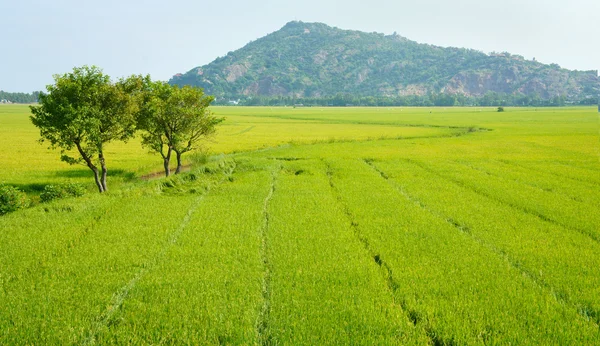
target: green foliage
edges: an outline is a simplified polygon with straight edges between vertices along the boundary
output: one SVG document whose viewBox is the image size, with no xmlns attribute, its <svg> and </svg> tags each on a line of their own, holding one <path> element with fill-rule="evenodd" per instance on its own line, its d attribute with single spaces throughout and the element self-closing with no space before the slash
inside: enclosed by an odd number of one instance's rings
<svg viewBox="0 0 600 346">
<path fill-rule="evenodd" d="M 176 174 L 180 172 L 182 166 L 181 155 L 189 151 L 201 148 L 200 141 L 215 133 L 215 125 L 223 121 L 223 118 L 218 118 L 211 114 L 208 107 L 214 98 L 203 94 L 202 89 L 186 86 L 182 87 L 172 86 L 164 82 L 153 82 L 147 79 L 144 84 L 140 110 L 137 115 L 137 127 L 142 130 L 142 144 L 155 152 L 159 153 L 163 159 L 166 177 L 170 174 L 169 164 L 172 151 L 177 154 L 177 169 Z"/>
<path fill-rule="evenodd" d="M 15 211 L 27 207 L 29 204 L 29 200 L 26 194 L 18 189 L 14 187 L 0 183 L 0 215 Z"/>
<path fill-rule="evenodd" d="M 41 137 L 40 142 L 49 141 L 51 148 L 61 148 L 61 160 L 70 164 L 83 163 L 93 171 L 99 191 L 103 192 L 107 190 L 104 146 L 108 143 L 116 140 L 125 141 L 133 136 L 135 123 L 133 114 L 136 110 L 137 103 L 133 101 L 134 87 L 139 78 L 122 79 L 115 83 L 111 82 L 109 76 L 103 74 L 100 68 L 84 66 L 74 68 L 73 72 L 54 76 L 55 84 L 46 86 L 48 93 L 40 93 L 39 98 L 40 106 L 31 106 L 31 120 L 34 125 L 39 128 Z M 78 156 L 74 157 L 68 152 L 76 147 Z M 101 165 L 102 177 L 99 176 L 97 165 Z"/>
<path fill-rule="evenodd" d="M 73 183 L 66 183 L 68 184 L 54 185 L 46 185 L 43 192 L 40 195 L 40 202 L 48 202 L 52 200 L 65 198 L 70 197 L 79 197 L 84 195 L 85 189 L 82 185 Z"/>
<path fill-rule="evenodd" d="M 281 29 L 205 65 L 175 76 L 170 80 L 171 84 L 200 86 L 216 97 L 219 104 L 226 104 L 234 100 L 242 100 L 244 105 L 282 105 L 280 98 L 289 98 L 285 105 L 308 104 L 343 106 L 348 105 L 369 105 L 369 98 L 398 100 L 393 104 L 414 106 L 491 105 L 509 104 L 521 106 L 546 104 L 555 106 L 598 99 L 597 71 L 570 71 L 559 67 L 526 60 L 521 56 L 502 53 L 485 54 L 475 50 L 449 47 L 445 48 L 415 42 L 398 35 L 387 35 L 338 29 L 319 23 L 290 22 Z M 361 102 L 336 99 L 337 94 L 350 95 L 351 99 L 361 98 Z M 460 102 L 460 98 L 467 98 L 470 102 Z"/>
<path fill-rule="evenodd" d="M 497 112 L 504 112 L 504 107 L 501 106 L 497 108 Z"/>
</svg>

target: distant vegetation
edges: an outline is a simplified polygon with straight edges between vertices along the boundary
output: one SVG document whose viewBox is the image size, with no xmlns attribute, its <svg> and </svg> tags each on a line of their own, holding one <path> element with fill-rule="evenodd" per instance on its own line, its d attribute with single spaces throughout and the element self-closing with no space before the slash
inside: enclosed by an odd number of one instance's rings
<svg viewBox="0 0 600 346">
<path fill-rule="evenodd" d="M 40 92 L 37 91 L 32 93 L 14 93 L 2 91 L 0 89 L 0 103 L 34 103 L 38 101 L 38 97 Z"/>
<path fill-rule="evenodd" d="M 499 106 L 549 106 L 553 107 L 571 105 L 595 105 L 597 99 L 592 97 L 577 101 L 569 101 L 563 96 L 557 96 L 547 100 L 541 98 L 522 95 L 510 95 L 493 92 L 488 92 L 481 97 L 469 96 L 459 94 L 455 95 L 436 93 L 431 93 L 423 96 L 415 95 L 389 97 L 383 96 L 379 97 L 371 96 L 362 97 L 350 94 L 338 94 L 334 96 L 322 97 L 262 96 L 245 97 L 231 100 L 222 98 L 214 103 L 217 105 L 262 106 L 332 106 L 338 107 L 343 106 L 415 106 L 419 107 L 424 106 Z"/>
<path fill-rule="evenodd" d="M 556 106 L 572 104 L 596 104 L 598 99 L 598 84 L 597 71 L 571 71 L 554 64 L 549 65 L 507 53 L 486 54 L 475 50 L 460 48 L 444 48 L 415 42 L 396 34 L 390 35 L 344 30 L 317 23 L 290 22 L 281 29 L 255 41 L 208 64 L 174 76 L 169 82 L 178 85 L 192 85 L 201 87 L 209 94 L 215 95 L 218 104 L 236 103 L 242 105 L 291 105 L 297 103 L 308 105 L 359 105 L 372 106 L 376 105 L 445 106 L 457 105 L 500 106 Z"/>
</svg>

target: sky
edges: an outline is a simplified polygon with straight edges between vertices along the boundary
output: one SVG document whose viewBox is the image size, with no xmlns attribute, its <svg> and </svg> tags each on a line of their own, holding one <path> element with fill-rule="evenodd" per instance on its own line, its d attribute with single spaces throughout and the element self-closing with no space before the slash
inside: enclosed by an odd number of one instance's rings
<svg viewBox="0 0 600 346">
<path fill-rule="evenodd" d="M 596 18 L 600 12 L 600 0 L 457 0 L 453 1 L 435 0 L 359 0 L 334 1 L 330 0 L 256 0 L 252 1 L 232 0 L 208 1 L 179 0 L 147 1 L 109 0 L 100 1 L 72 0 L 0 0 L 0 90 L 11 92 L 28 92 L 45 89 L 46 85 L 54 83 L 52 75 L 70 72 L 74 66 L 95 65 L 114 78 L 137 74 L 150 74 L 153 79 L 167 80 L 174 75 L 208 63 L 280 28 L 290 21 L 321 22 L 338 28 L 390 34 L 395 32 L 414 41 L 441 46 L 465 47 L 489 53 L 506 51 L 545 63 L 556 63 L 565 68 L 583 70 L 598 70 L 600 66 L 600 21 Z"/>
</svg>

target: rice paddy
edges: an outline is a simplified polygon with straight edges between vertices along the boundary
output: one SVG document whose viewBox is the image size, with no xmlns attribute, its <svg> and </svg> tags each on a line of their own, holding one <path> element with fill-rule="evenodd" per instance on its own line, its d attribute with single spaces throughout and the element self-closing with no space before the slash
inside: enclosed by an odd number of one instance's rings
<svg viewBox="0 0 600 346">
<path fill-rule="evenodd" d="M 600 145 L 598 115 L 595 107 L 551 108 L 508 108 L 500 114 L 494 108 L 273 108 L 213 107 L 212 112 L 227 119 L 207 144 L 211 156 L 205 161 L 189 155 L 189 171 L 171 178 L 141 179 L 161 170 L 161 159 L 142 149 L 137 140 L 111 144 L 106 156 L 112 190 L 102 195 L 95 193 L 92 172 L 59 161 L 59 154 L 36 142 L 38 135 L 24 106 L 0 106 L 0 182 L 22 189 L 34 200 L 33 206 L 0 217 L 0 344 L 253 344 L 270 345 L 373 344 L 384 345 L 571 344 L 600 345 Z M 38 204 L 37 197 L 45 185 L 66 182 L 82 183 L 90 190 L 83 196 Z"/>
</svg>

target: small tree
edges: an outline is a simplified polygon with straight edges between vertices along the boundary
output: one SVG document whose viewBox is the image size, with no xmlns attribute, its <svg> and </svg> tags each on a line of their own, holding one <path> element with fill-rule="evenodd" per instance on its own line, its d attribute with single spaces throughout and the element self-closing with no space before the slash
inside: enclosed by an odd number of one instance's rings
<svg viewBox="0 0 600 346">
<path fill-rule="evenodd" d="M 116 83 L 111 83 L 109 76 L 103 74 L 100 68 L 84 66 L 79 68 L 74 68 L 73 72 L 62 75 L 54 75 L 55 84 L 47 86 L 48 93 L 39 93 L 39 106 L 31 106 L 32 115 L 30 118 L 33 124 L 40 129 L 41 142 L 48 141 L 51 148 L 61 148 L 61 160 L 71 164 L 84 163 L 93 173 L 99 192 L 104 192 L 108 190 L 106 181 L 107 171 L 104 148 L 107 143 L 116 140 L 125 141 L 133 136 L 135 123 L 133 117 L 137 104 L 133 99 L 133 91 L 139 88 L 139 78 L 122 79 Z M 78 153 L 78 157 L 69 156 L 68 152 L 75 148 Z M 101 171 L 97 170 L 99 164 Z"/>
<path fill-rule="evenodd" d="M 161 155 L 166 176 L 170 176 L 170 161 L 173 151 L 175 151 L 177 160 L 176 174 L 181 172 L 182 166 L 181 156 L 186 152 L 197 148 L 199 140 L 215 132 L 215 126 L 223 120 L 212 116 L 207 108 L 214 97 L 204 95 L 202 90 L 197 88 L 172 86 L 164 82 L 152 82 L 146 79 L 145 90 L 137 121 L 138 128 L 144 130 L 142 137 L 142 144 Z"/>
<path fill-rule="evenodd" d="M 176 174 L 181 172 L 182 166 L 182 155 L 187 152 L 200 148 L 200 141 L 215 133 L 215 127 L 225 119 L 223 118 L 216 118 L 208 109 L 209 104 L 214 100 L 214 96 L 205 96 L 202 89 L 185 86 L 177 90 L 175 96 L 183 126 L 181 133 L 178 133 L 173 144 L 173 149 L 176 153 L 177 165 Z"/>
<path fill-rule="evenodd" d="M 164 82 L 152 82 L 149 78 L 145 80 L 140 110 L 136 118 L 137 128 L 144 131 L 142 135 L 142 145 L 161 155 L 166 176 L 170 176 L 170 161 L 173 148 L 174 135 L 179 129 L 177 118 L 174 114 L 175 108 L 169 102 L 174 89 L 172 86 Z"/>
</svg>

